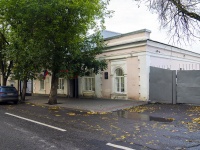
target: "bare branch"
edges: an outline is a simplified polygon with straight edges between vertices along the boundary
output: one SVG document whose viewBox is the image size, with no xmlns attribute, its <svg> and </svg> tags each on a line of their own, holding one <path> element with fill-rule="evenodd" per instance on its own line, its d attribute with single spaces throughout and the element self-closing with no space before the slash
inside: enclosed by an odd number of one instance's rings
<svg viewBox="0 0 200 150">
<path fill-rule="evenodd" d="M 140 2 L 140 6 L 142 2 L 149 7 L 150 10 L 158 14 L 158 18 L 160 22 L 161 28 L 168 29 L 168 34 L 173 36 L 174 39 L 177 39 L 177 43 L 178 42 L 186 40 L 189 42 L 193 38 L 200 38 L 200 1 L 198 0 L 135 0 Z"/>
<path fill-rule="evenodd" d="M 178 2 L 175 0 L 170 0 L 177 8 L 181 13 L 182 11 L 183 17 L 185 15 L 197 20 L 200 21 L 200 16 L 197 14 L 193 12 L 189 12 L 186 8 L 180 1 L 181 0 L 178 0 Z"/>
</svg>

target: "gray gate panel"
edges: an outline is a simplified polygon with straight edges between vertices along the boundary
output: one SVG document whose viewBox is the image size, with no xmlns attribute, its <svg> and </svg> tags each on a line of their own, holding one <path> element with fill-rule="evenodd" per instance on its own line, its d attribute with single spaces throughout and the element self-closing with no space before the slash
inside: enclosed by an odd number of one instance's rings
<svg viewBox="0 0 200 150">
<path fill-rule="evenodd" d="M 173 92 L 172 83 L 173 85 L 172 76 L 172 71 L 170 70 L 158 68 L 152 67 L 150 67 L 150 75 L 149 92 L 149 99 L 152 101 L 163 103 L 172 103 Z"/>
<path fill-rule="evenodd" d="M 174 69 L 172 72 L 172 90 L 173 88 L 172 93 L 173 97 L 172 95 L 173 104 L 176 104 L 177 102 L 177 96 L 176 98 L 177 93 L 176 80 L 176 72 Z"/>
<path fill-rule="evenodd" d="M 200 104 L 200 71 L 198 70 L 191 70 L 187 71 L 178 71 L 177 74 L 177 103 L 179 103 Z"/>
</svg>

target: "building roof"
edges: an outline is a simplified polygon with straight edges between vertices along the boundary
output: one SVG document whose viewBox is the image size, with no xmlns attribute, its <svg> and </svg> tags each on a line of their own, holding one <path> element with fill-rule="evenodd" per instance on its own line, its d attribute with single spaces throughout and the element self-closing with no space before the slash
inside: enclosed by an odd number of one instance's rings
<svg viewBox="0 0 200 150">
<path fill-rule="evenodd" d="M 134 38 L 127 40 L 126 41 L 122 43 L 123 42 L 116 43 L 115 41 L 115 44 L 111 46 L 108 45 L 106 49 L 108 49 L 112 47 L 118 47 L 120 45 L 128 45 L 136 43 L 144 43 L 149 44 L 148 40 L 149 41 L 150 41 L 154 43 L 157 43 L 159 45 L 163 45 L 167 50 L 167 46 L 169 46 L 171 51 L 173 48 L 173 51 L 178 51 L 180 52 L 189 54 L 190 52 L 190 55 L 199 55 L 200 57 L 200 54 L 192 51 L 181 48 L 180 48 L 176 46 L 171 45 L 157 41 L 151 40 L 150 37 L 146 37 L 148 38 Z M 150 30 L 146 29 L 141 29 L 143 30 L 139 30 L 127 33 L 122 33 L 124 34 L 119 33 L 106 30 L 102 31 L 101 33 L 105 41 L 124 37 L 131 35 L 133 35 L 141 33 L 146 33 L 150 34 L 151 32 Z"/>
<path fill-rule="evenodd" d="M 112 31 L 104 30 L 101 32 L 101 36 L 102 35 L 104 39 L 112 37 L 119 35 L 121 35 L 121 33 L 114 32 Z"/>
</svg>

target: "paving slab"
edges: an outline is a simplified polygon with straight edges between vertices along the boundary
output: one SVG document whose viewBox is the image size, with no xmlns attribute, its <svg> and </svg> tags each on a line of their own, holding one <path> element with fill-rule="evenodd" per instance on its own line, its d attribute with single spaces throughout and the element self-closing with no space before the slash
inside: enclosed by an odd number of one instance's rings
<svg viewBox="0 0 200 150">
<path fill-rule="evenodd" d="M 130 107 L 142 105 L 147 104 L 147 101 L 129 100 L 120 100 L 106 99 L 88 98 L 72 98 L 62 97 L 58 97 L 57 100 L 58 104 L 54 105 L 53 106 L 57 106 L 66 108 L 71 109 L 81 110 L 85 111 L 100 112 L 110 112 L 123 109 L 130 108 Z M 28 96 L 26 102 L 29 102 L 35 104 L 48 106 L 52 106 L 48 104 L 48 96 Z"/>
</svg>

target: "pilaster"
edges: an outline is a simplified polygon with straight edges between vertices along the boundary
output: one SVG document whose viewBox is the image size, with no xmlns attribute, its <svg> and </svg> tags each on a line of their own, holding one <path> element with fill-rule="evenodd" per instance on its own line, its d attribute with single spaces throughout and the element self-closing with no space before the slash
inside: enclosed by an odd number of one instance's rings
<svg viewBox="0 0 200 150">
<path fill-rule="evenodd" d="M 146 54 L 147 55 L 138 56 L 139 64 L 139 69 L 138 67 L 139 71 L 139 95 L 140 93 L 139 99 L 142 100 L 147 101 L 149 98 L 149 80 L 150 64 L 150 56 Z"/>
</svg>

